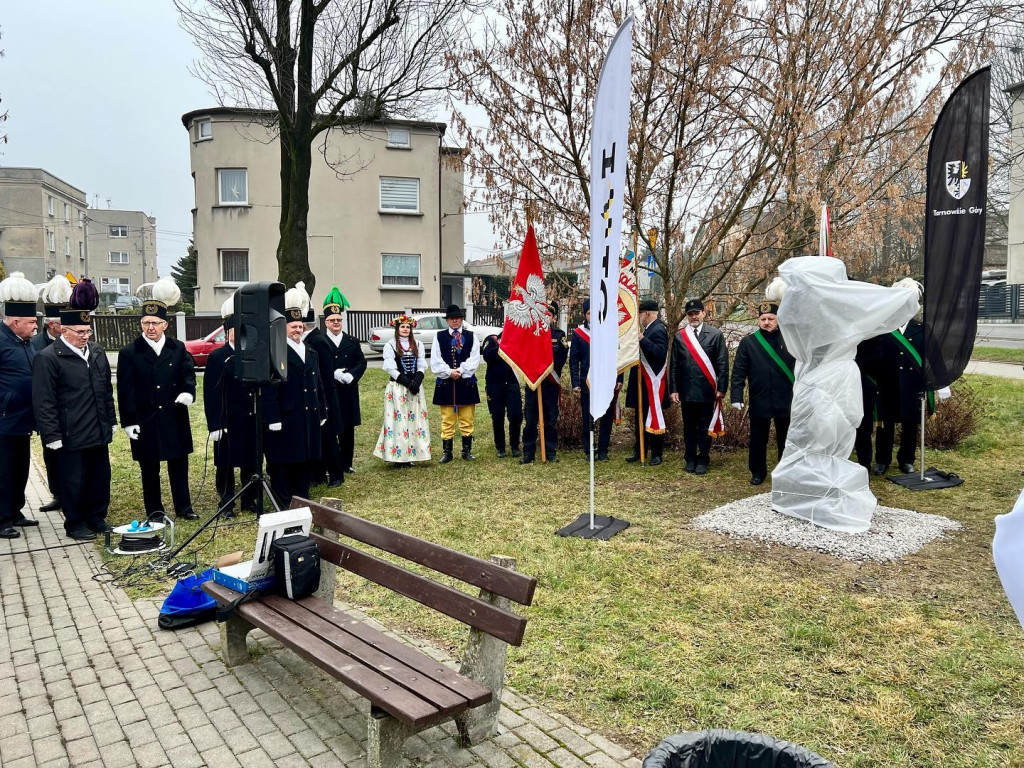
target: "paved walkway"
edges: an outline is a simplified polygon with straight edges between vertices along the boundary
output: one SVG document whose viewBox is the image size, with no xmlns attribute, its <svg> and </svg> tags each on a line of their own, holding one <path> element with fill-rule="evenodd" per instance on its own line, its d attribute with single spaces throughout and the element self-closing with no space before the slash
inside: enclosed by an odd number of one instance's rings
<svg viewBox="0 0 1024 768">
<path fill-rule="evenodd" d="M 989 362 L 970 360 L 965 370 L 965 374 L 980 374 L 1000 377 L 1012 379 L 1024 379 L 1024 366 L 1007 363 Z"/>
<path fill-rule="evenodd" d="M 39 514 L 41 525 L 16 541 L 0 541 L 0 592 L 3 620 L 0 624 L 0 764 L 6 768 L 85 766 L 92 768 L 212 766 L 216 768 L 279 766 L 365 766 L 365 702 L 258 631 L 249 635 L 260 647 L 252 663 L 229 670 L 221 663 L 219 630 L 214 623 L 173 633 L 157 629 L 158 601 L 131 601 L 122 590 L 95 580 L 101 561 L 92 544 L 71 544 L 64 537 L 59 513 Z M 456 747 L 452 723 L 425 731 L 405 743 L 411 764 L 438 768 L 454 766 L 597 768 L 639 768 L 641 762 L 627 751 L 556 713 L 546 712 L 527 697 L 505 691 L 498 736 L 468 750 Z M 32 510 L 38 508 L 45 487 L 34 466 L 27 493 Z M 425 646 L 424 650 L 442 661 L 444 655 Z"/>
</svg>

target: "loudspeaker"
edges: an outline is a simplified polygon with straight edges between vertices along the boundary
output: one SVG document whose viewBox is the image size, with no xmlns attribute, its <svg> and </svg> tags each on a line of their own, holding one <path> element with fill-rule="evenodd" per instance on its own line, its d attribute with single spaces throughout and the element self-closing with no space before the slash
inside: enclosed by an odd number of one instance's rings
<svg viewBox="0 0 1024 768">
<path fill-rule="evenodd" d="M 244 284 L 234 294 L 234 312 L 236 351 L 235 359 L 236 375 L 243 383 L 253 385 L 272 384 L 287 379 L 287 366 L 286 321 L 284 304 L 285 284 L 278 282 L 263 281 Z"/>
</svg>

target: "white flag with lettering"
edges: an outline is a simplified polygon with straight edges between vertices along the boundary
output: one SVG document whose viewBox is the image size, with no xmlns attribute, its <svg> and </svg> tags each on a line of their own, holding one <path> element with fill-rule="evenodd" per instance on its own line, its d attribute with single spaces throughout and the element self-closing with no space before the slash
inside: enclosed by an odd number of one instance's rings
<svg viewBox="0 0 1024 768">
<path fill-rule="evenodd" d="M 591 142 L 590 223 L 591 262 L 590 269 L 591 324 L 590 407 L 595 419 L 605 414 L 612 399 L 617 373 L 619 330 L 618 297 L 619 293 L 619 261 L 627 155 L 631 84 L 632 14 L 621 25 L 611 43 L 601 73 L 595 97 Z"/>
</svg>

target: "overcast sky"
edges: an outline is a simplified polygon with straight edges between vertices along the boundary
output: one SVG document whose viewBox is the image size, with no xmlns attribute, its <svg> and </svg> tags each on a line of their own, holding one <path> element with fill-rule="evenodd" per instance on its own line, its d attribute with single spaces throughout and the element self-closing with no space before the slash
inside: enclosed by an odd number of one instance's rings
<svg viewBox="0 0 1024 768">
<path fill-rule="evenodd" d="M 161 276 L 185 253 L 191 235 L 193 194 L 190 175 L 188 135 L 179 119 L 184 113 L 216 104 L 205 85 L 190 74 L 189 66 L 199 53 L 180 26 L 171 0 L 6 0 L 0 9 L 0 46 L 6 54 L 0 61 L 0 111 L 10 112 L 5 127 L 9 143 L 0 146 L 0 165 L 40 167 L 87 193 L 90 207 L 111 208 L 140 210 L 157 217 L 157 246 Z M 494 241 L 485 215 L 466 216 L 467 256 L 478 259 Z M 447 119 L 441 114 L 423 119 Z"/>
</svg>

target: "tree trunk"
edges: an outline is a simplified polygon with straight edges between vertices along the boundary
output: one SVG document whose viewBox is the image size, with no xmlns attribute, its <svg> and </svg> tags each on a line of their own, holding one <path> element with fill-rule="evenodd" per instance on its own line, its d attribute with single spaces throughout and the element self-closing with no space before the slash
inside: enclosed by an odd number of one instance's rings
<svg viewBox="0 0 1024 768">
<path fill-rule="evenodd" d="M 315 277 L 310 269 L 308 252 L 307 223 L 309 208 L 309 186 L 312 158 L 312 146 L 305 131 L 298 140 L 282 132 L 280 137 L 281 155 L 281 186 L 282 192 L 279 247 L 277 251 L 278 279 L 288 287 L 294 286 L 297 281 L 303 281 L 307 292 L 312 295 L 315 285 Z"/>
</svg>

